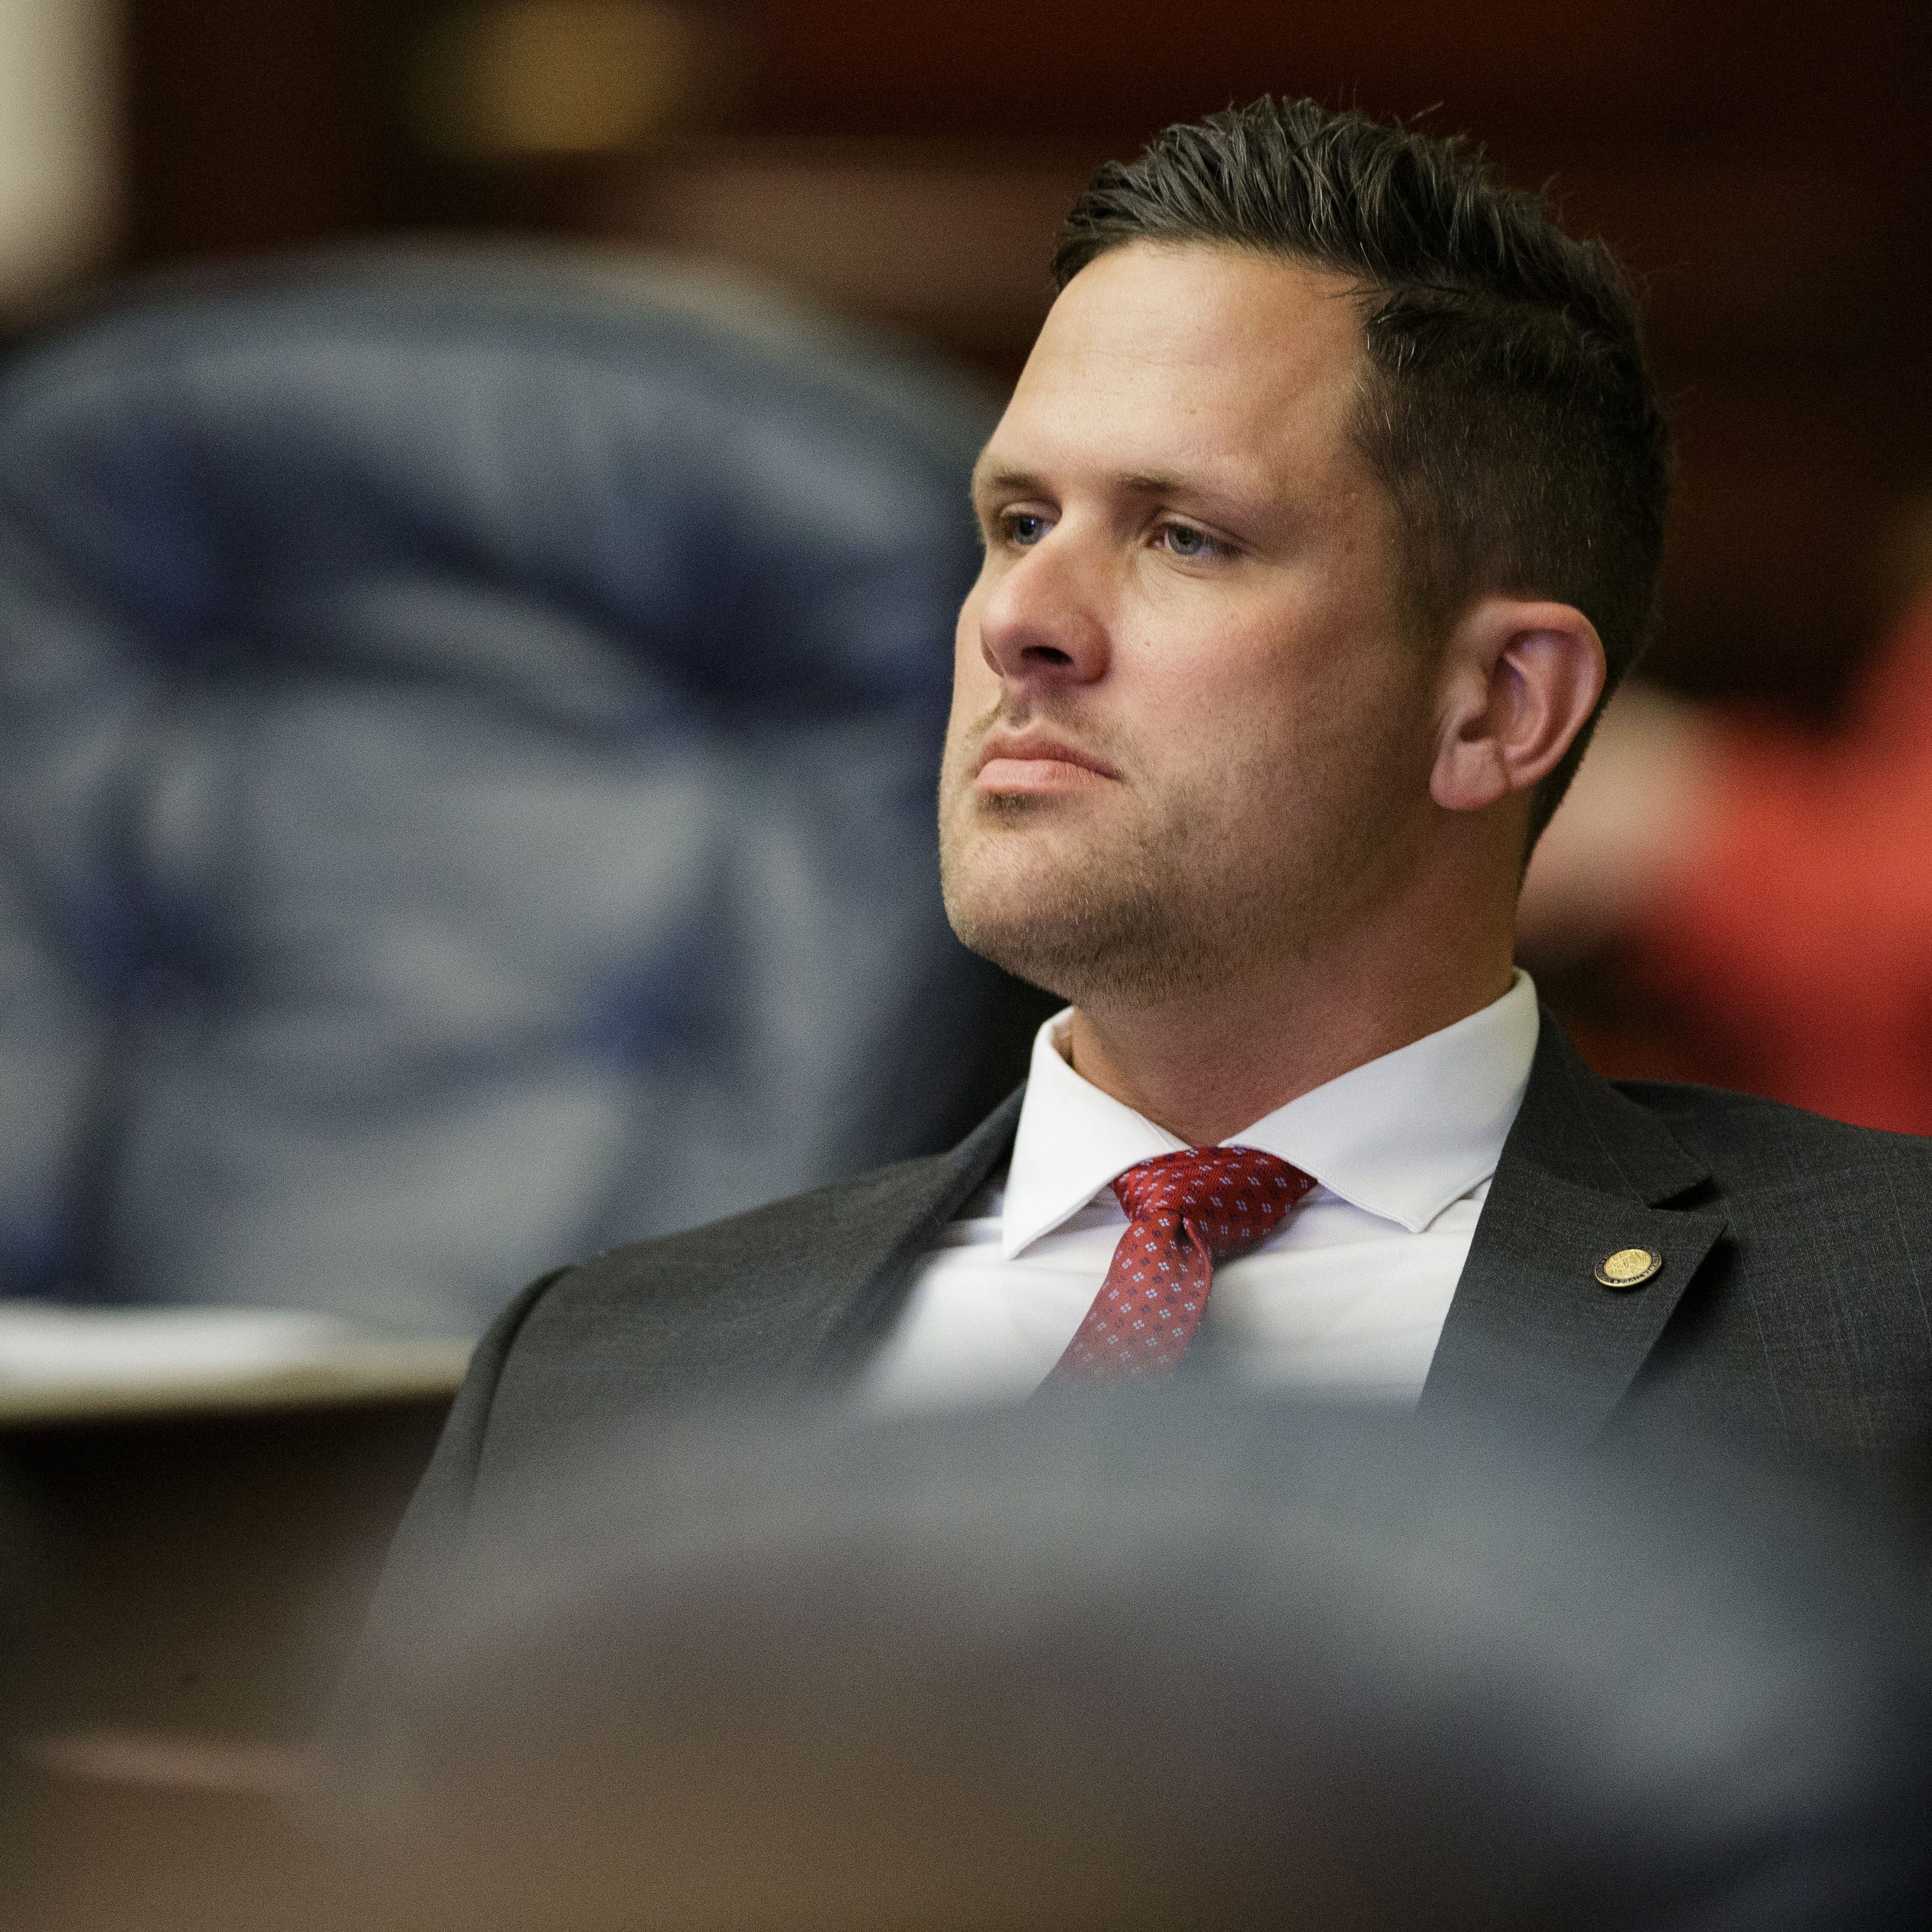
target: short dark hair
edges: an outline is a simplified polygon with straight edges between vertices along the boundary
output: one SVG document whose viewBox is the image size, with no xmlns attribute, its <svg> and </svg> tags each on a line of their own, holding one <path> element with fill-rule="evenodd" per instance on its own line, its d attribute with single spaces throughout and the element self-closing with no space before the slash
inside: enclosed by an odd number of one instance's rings
<svg viewBox="0 0 1932 1932">
<path fill-rule="evenodd" d="M 1070 214 L 1053 259 L 1058 288 L 1102 254 L 1136 240 L 1221 245 L 1278 255 L 1353 278 L 1361 294 L 1368 374 L 1354 426 L 1358 442 L 1396 506 L 1406 596 L 1420 628 L 1439 637 L 1474 597 L 1489 591 L 1540 595 L 1575 604 L 1598 628 L 1609 664 L 1606 698 L 1647 645 L 1654 624 L 1670 478 L 1668 431 L 1645 349 L 1639 305 L 1628 279 L 1607 246 L 1564 233 L 1545 195 L 1507 187 L 1478 148 L 1312 102 L 1266 99 L 1163 130 L 1137 160 L 1103 166 Z M 1588 740 L 1588 725 L 1532 800 L 1532 839 L 1559 802 Z"/>
</svg>

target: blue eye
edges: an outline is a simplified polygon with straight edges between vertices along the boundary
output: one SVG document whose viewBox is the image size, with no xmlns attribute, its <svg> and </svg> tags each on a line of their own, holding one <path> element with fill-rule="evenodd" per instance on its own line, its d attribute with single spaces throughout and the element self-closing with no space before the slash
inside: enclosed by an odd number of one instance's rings
<svg viewBox="0 0 1932 1932">
<path fill-rule="evenodd" d="M 1007 535 L 1010 541 L 1022 547 L 1030 547 L 1038 543 L 1045 535 L 1048 526 L 1046 519 L 1036 513 L 1012 513 L 1005 520 Z"/>
<path fill-rule="evenodd" d="M 1220 548 L 1215 541 L 1201 531 L 1184 525 L 1168 524 L 1163 529 L 1169 550 L 1178 556 L 1192 558 L 1213 554 Z"/>
</svg>

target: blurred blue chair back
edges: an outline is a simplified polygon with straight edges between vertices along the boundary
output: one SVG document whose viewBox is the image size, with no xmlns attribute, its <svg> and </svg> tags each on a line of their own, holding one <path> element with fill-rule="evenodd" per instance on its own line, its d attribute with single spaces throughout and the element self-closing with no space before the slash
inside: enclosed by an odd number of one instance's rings
<svg viewBox="0 0 1932 1932">
<path fill-rule="evenodd" d="M 683 272 L 486 249 L 324 258 L 145 293 L 16 352 L 0 382 L 0 1292 L 117 1301 L 315 1306 L 410 1331 L 474 1329 L 529 1275 L 619 1240 L 674 1229 L 939 1142 L 961 1122 L 992 979 L 947 932 L 937 895 L 932 804 L 956 610 L 976 566 L 964 482 L 991 417 L 982 397 L 939 372 Z"/>
</svg>

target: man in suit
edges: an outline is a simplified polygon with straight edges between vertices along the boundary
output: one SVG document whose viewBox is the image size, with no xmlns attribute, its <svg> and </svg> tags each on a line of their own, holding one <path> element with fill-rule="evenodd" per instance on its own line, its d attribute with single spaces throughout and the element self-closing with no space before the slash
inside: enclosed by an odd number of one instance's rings
<svg viewBox="0 0 1932 1932">
<path fill-rule="evenodd" d="M 1646 640 L 1662 549 L 1668 454 L 1633 298 L 1607 251 L 1563 235 L 1538 197 L 1507 190 L 1460 146 L 1304 104 L 1263 104 L 1165 133 L 1138 161 L 1104 169 L 1072 214 L 1055 261 L 1060 294 L 973 484 L 986 560 L 962 614 L 940 814 L 948 910 L 967 943 L 1070 1003 L 1040 1034 L 1028 1082 L 955 1150 L 556 1272 L 527 1289 L 482 1344 L 402 1542 L 424 1558 L 560 1434 L 751 1382 L 837 1384 L 875 1406 L 1023 1400 L 1048 1379 L 1193 1370 L 1432 1407 L 1501 1387 L 1581 1438 L 1643 1414 L 1758 1438 L 1916 1481 L 1932 1450 L 1932 1190 L 1928 1147 L 1722 1093 L 1605 1083 L 1583 1066 L 1512 964 L 1513 910 L 1527 850 L 1558 800 L 1601 702 Z"/>
</svg>

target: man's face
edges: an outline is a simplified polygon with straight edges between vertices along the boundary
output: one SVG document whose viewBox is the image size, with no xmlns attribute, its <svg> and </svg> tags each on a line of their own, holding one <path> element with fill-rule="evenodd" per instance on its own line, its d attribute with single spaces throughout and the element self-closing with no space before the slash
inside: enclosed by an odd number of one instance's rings
<svg viewBox="0 0 1932 1932">
<path fill-rule="evenodd" d="M 1234 250 L 1136 244 L 1100 256 L 1062 292 L 975 474 L 974 497 L 987 554 L 957 626 L 955 696 L 940 790 L 943 868 L 949 916 L 968 945 L 1078 1004 L 1156 999 L 1241 984 L 1276 964 L 1310 958 L 1388 890 L 1426 824 L 1434 730 L 1433 655 L 1418 645 L 1402 616 L 1388 498 L 1347 435 L 1362 357 L 1360 315 L 1337 277 Z"/>
</svg>

